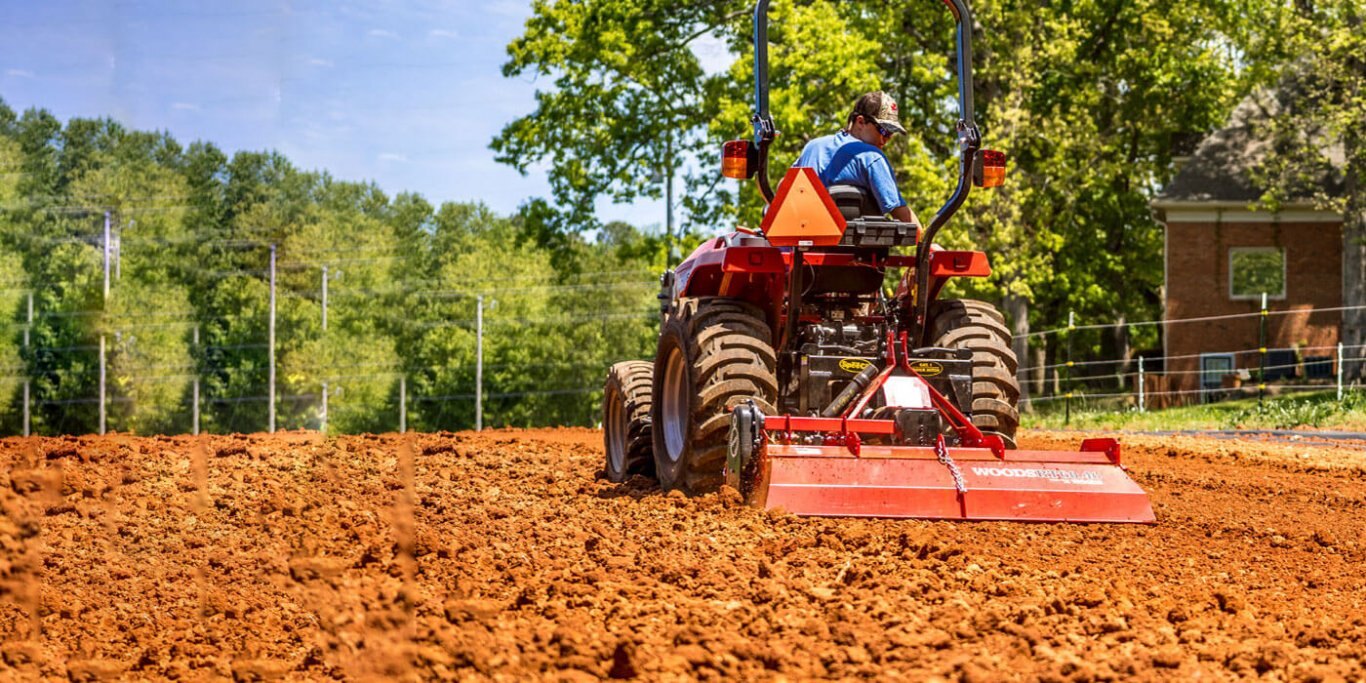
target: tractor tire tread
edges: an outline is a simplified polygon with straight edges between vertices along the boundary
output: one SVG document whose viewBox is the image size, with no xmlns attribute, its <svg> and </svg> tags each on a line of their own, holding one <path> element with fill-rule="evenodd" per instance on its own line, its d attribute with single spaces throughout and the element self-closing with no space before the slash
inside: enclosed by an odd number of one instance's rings
<svg viewBox="0 0 1366 683">
<path fill-rule="evenodd" d="M 612 438 L 610 429 L 607 424 L 609 401 L 621 401 L 621 409 L 624 413 L 627 421 L 625 433 L 623 467 L 619 473 L 613 469 L 610 456 L 612 443 L 604 443 L 608 454 L 605 468 L 610 480 L 619 483 L 634 474 L 652 476 L 654 471 L 652 421 L 651 422 L 653 364 L 647 361 L 625 361 L 614 364 L 609 370 L 604 392 L 604 442 Z"/>
<path fill-rule="evenodd" d="M 1015 407 L 1003 400 L 987 397 L 974 398 L 972 417 L 973 424 L 979 428 L 994 431 L 1013 436 L 1018 429 L 1019 421 L 1019 414 Z"/>
<path fill-rule="evenodd" d="M 1002 315 L 988 302 L 964 299 L 935 301 L 930 307 L 930 325 L 932 346 L 969 349 L 972 353 L 973 376 L 971 421 L 981 430 L 999 435 L 1012 449 L 1019 424 L 1018 404 L 1020 391 L 1016 375 L 1018 361 L 1011 346 L 1011 334 Z"/>
<path fill-rule="evenodd" d="M 977 327 L 988 327 L 996 330 L 1008 340 L 1011 336 L 1003 316 L 989 303 L 976 300 L 962 299 L 960 300 L 943 300 L 932 303 L 929 314 L 932 321 L 931 338 L 938 338 L 951 331 L 965 325 Z"/>
</svg>

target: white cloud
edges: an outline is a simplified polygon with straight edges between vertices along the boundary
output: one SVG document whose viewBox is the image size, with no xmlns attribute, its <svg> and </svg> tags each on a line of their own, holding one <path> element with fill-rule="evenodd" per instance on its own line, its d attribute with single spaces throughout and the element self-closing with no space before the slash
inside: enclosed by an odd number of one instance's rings
<svg viewBox="0 0 1366 683">
<path fill-rule="evenodd" d="M 330 60 L 318 58 L 311 58 L 307 61 L 309 65 L 330 68 L 335 66 L 334 62 Z"/>
<path fill-rule="evenodd" d="M 435 38 L 455 38 L 459 37 L 457 32 L 445 29 L 433 29 L 429 32 L 429 36 Z"/>
<path fill-rule="evenodd" d="M 36 76 L 33 72 L 21 69 L 12 69 L 14 68 L 5 70 L 5 75 L 13 77 L 34 79 Z"/>
<path fill-rule="evenodd" d="M 408 159 L 406 155 L 386 152 L 385 153 L 381 153 L 377 156 L 378 160 L 388 162 L 397 162 L 406 163 Z"/>
<path fill-rule="evenodd" d="M 190 111 L 199 111 L 200 107 L 196 104 L 183 102 L 174 102 L 170 105 L 173 110 Z"/>
<path fill-rule="evenodd" d="M 368 31 L 368 35 L 372 37 L 390 39 L 398 39 L 399 37 L 395 32 L 383 29 L 372 29 Z"/>
</svg>

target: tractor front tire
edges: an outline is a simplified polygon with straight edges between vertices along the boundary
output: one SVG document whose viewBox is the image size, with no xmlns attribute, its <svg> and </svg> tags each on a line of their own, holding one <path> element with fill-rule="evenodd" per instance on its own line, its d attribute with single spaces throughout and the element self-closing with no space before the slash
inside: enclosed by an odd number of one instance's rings
<svg viewBox="0 0 1366 683">
<path fill-rule="evenodd" d="M 1002 315 L 990 303 L 967 299 L 935 301 L 929 310 L 931 346 L 972 350 L 973 382 L 971 419 L 974 425 L 984 432 L 1001 436 L 1008 447 L 1013 448 L 1019 424 L 1018 406 L 1020 391 L 1016 374 L 1018 362 L 1011 344 L 1011 335 Z"/>
<path fill-rule="evenodd" d="M 608 371 L 604 392 L 603 413 L 604 442 L 606 455 L 605 469 L 609 481 L 621 483 L 634 474 L 654 476 L 654 463 L 652 453 L 651 405 L 653 366 L 649 361 L 627 361 L 614 364 Z"/>
<path fill-rule="evenodd" d="M 723 481 L 732 409 L 749 400 L 764 414 L 774 414 L 777 392 L 776 357 L 770 341 L 771 333 L 762 311 L 750 304 L 730 299 L 685 300 L 662 324 L 654 370 L 653 429 L 655 470 L 662 488 L 696 494 L 716 490 Z"/>
</svg>

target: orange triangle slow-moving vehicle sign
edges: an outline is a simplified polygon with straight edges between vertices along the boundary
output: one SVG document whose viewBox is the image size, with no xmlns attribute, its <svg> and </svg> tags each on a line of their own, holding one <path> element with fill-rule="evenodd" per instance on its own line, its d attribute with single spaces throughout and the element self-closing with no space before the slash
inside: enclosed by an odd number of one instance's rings
<svg viewBox="0 0 1366 683">
<path fill-rule="evenodd" d="M 761 224 L 762 231 L 773 246 L 832 246 L 839 243 L 846 228 L 846 222 L 832 198 L 822 185 L 813 169 L 806 167 L 795 167 L 789 169 L 780 184 Z"/>
</svg>

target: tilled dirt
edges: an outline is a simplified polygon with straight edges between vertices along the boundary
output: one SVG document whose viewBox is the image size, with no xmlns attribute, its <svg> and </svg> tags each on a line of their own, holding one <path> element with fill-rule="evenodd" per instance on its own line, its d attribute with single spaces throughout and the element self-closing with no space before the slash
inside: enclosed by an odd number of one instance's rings
<svg viewBox="0 0 1366 683">
<path fill-rule="evenodd" d="M 841 678 L 985 680 L 1227 679 L 1360 680 L 1366 678 L 1366 467 L 1361 443 L 1331 449 L 1180 438 L 1125 437 L 1126 463 L 1153 500 L 1157 527 L 798 518 L 741 507 L 726 493 L 689 499 L 637 478 L 621 486 L 600 480 L 601 434 L 584 429 L 322 439 L 314 435 L 136 438 L 123 436 L 0 440 L 0 678 L 473 679 L 778 679 Z M 1071 449 L 1082 434 L 1033 434 L 1021 446 Z"/>
</svg>

